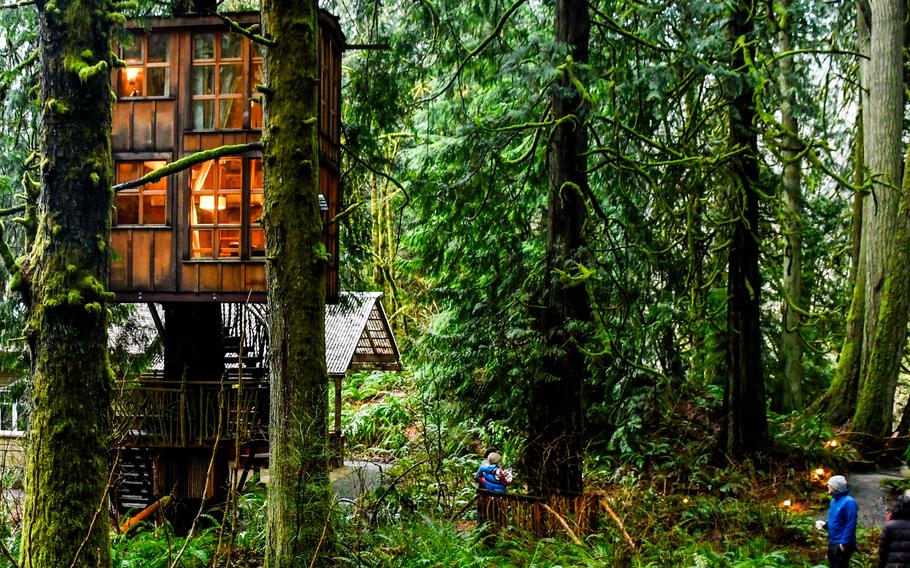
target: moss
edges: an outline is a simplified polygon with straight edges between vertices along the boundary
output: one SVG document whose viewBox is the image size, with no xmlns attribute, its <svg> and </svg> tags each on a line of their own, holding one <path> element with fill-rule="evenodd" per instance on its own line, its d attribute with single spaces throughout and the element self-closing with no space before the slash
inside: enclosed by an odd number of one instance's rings
<svg viewBox="0 0 910 568">
<path fill-rule="evenodd" d="M 102 60 L 93 65 L 87 65 L 81 68 L 78 72 L 78 76 L 82 82 L 86 82 L 97 74 L 107 72 L 108 68 L 107 61 Z"/>
<path fill-rule="evenodd" d="M 54 98 L 49 98 L 45 103 L 45 108 L 50 111 L 58 115 L 63 115 L 67 114 L 70 110 L 69 105 L 64 102 Z"/>
<path fill-rule="evenodd" d="M 88 60 L 93 59 L 93 52 L 89 49 L 84 49 L 80 54 L 81 58 L 84 60 Z"/>
<path fill-rule="evenodd" d="M 93 187 L 97 188 L 100 182 L 100 177 L 98 173 L 93 171 L 90 175 L 90 179 L 92 183 Z"/>
</svg>

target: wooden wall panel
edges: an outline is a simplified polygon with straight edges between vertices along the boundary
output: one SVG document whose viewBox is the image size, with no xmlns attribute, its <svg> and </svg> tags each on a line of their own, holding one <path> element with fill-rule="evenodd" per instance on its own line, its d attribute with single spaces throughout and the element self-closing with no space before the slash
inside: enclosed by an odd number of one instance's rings
<svg viewBox="0 0 910 568">
<path fill-rule="evenodd" d="M 221 278 L 221 291 L 243 291 L 242 282 L 242 276 L 243 265 L 240 263 L 225 263 L 227 262 L 221 264 L 222 269 Z"/>
<path fill-rule="evenodd" d="M 131 116 L 130 105 L 125 103 L 114 104 L 113 111 L 112 146 L 113 151 L 126 151 L 130 149 L 131 131 Z"/>
<path fill-rule="evenodd" d="M 259 292 L 266 292 L 266 282 L 265 263 L 260 262 L 258 263 L 250 263 L 246 264 L 244 289 Z"/>
<path fill-rule="evenodd" d="M 154 246 L 154 232 L 149 230 L 131 230 L 131 238 L 129 262 L 131 281 L 131 289 L 138 291 L 149 291 L 153 289 L 152 286 L 151 270 L 152 266 L 152 257 L 155 253 Z"/>
<path fill-rule="evenodd" d="M 220 263 L 199 263 L 195 265 L 198 271 L 198 290 L 201 292 L 221 292 Z"/>
<path fill-rule="evenodd" d="M 171 100 L 156 101 L 155 114 L 155 146 L 157 150 L 162 151 L 172 150 L 175 145 L 175 132 L 174 128 L 175 114 L 175 102 Z"/>
<path fill-rule="evenodd" d="M 200 135 L 201 139 L 200 146 L 201 144 L 201 150 L 209 150 L 224 145 L 224 134 L 219 132 L 215 133 L 205 133 Z"/>
<path fill-rule="evenodd" d="M 114 291 L 127 290 L 129 287 L 127 268 L 127 260 L 129 253 L 128 246 L 129 230 L 112 230 L 111 237 L 111 244 L 113 255 L 110 269 L 109 288 Z"/>
<path fill-rule="evenodd" d="M 172 231 L 168 229 L 154 231 L 154 248 L 155 252 L 153 281 L 154 281 L 154 290 L 159 291 L 176 292 L 175 260 L 173 254 Z"/>
<path fill-rule="evenodd" d="M 131 103 L 133 111 L 132 122 L 132 139 L 133 145 L 132 150 L 137 151 L 154 151 L 153 127 L 154 109 L 155 101 L 136 101 Z"/>
</svg>

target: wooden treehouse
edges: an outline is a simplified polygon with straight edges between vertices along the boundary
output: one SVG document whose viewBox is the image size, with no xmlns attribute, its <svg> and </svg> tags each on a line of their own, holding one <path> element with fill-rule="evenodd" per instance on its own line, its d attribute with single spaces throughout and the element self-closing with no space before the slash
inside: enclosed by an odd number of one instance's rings
<svg viewBox="0 0 910 568">
<path fill-rule="evenodd" d="M 256 150 L 211 160 L 157 182 L 116 193 L 112 238 L 114 254 L 109 285 L 118 302 L 145 303 L 149 311 L 145 322 L 161 349 L 145 374 L 124 381 L 114 406 L 115 440 L 114 454 L 119 473 L 113 499 L 120 510 L 146 507 L 159 496 L 172 495 L 182 501 L 219 498 L 231 484 L 248 477 L 251 470 L 268 464 L 268 336 L 266 305 L 266 242 L 261 224 L 264 194 L 261 153 Z M 259 141 L 264 116 L 256 85 L 262 82 L 263 53 L 247 38 L 232 32 L 222 18 L 189 14 L 178 18 L 161 18 L 127 25 L 132 38 L 118 48 L 126 66 L 111 73 L 117 98 L 113 112 L 112 150 L 117 183 L 133 180 L 169 162 L 194 153 L 226 145 L 248 144 Z M 346 43 L 336 18 L 320 10 L 319 21 L 320 86 L 319 101 L 320 202 L 329 261 L 326 270 L 328 367 L 335 386 L 335 424 L 330 436 L 337 460 L 344 445 L 340 433 L 340 379 L 351 366 L 398 367 L 398 350 L 377 293 L 341 293 L 338 276 L 339 249 L 337 224 L 332 222 L 339 209 L 341 55 Z M 229 17 L 246 27 L 258 21 L 258 13 L 240 13 Z"/>
</svg>

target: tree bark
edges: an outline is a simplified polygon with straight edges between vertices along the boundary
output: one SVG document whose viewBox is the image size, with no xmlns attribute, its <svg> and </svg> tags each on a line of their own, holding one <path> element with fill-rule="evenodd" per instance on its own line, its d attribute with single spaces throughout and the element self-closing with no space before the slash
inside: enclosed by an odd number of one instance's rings
<svg viewBox="0 0 910 568">
<path fill-rule="evenodd" d="M 742 149 L 730 162 L 730 176 L 732 184 L 730 194 L 731 218 L 738 220 L 733 224 L 728 260 L 727 365 L 724 391 L 722 448 L 726 456 L 737 459 L 761 450 L 767 445 L 767 425 L 763 369 L 761 360 L 760 305 L 761 278 L 759 273 L 758 194 L 759 172 L 757 158 L 757 135 L 755 127 L 754 91 L 746 61 L 754 61 L 754 28 L 755 0 L 739 0 L 731 16 L 728 31 L 733 48 L 731 68 L 738 76 L 738 85 L 731 99 L 728 147 Z"/>
<path fill-rule="evenodd" d="M 830 386 L 821 399 L 811 407 L 810 411 L 822 411 L 830 424 L 845 425 L 854 415 L 859 392 L 863 358 L 863 340 L 865 319 L 866 279 L 863 241 L 864 211 L 865 196 L 857 191 L 854 195 L 853 204 L 851 263 L 851 278 L 854 288 L 847 320 L 847 327 L 834 378 Z M 854 182 L 860 187 L 865 180 L 865 132 L 863 114 L 867 102 L 864 93 L 866 88 L 865 67 L 870 55 L 870 38 L 868 4 L 865 0 L 858 0 L 856 4 L 857 51 L 866 56 L 860 60 L 859 112 L 856 119 L 857 123 Z"/>
<path fill-rule="evenodd" d="M 782 329 L 780 353 L 783 386 L 780 404 L 782 412 L 798 411 L 803 407 L 802 384 L 803 379 L 802 356 L 802 340 L 800 334 L 801 316 L 798 310 L 802 308 L 802 228 L 803 198 L 801 188 L 801 171 L 800 144 L 798 138 L 798 125 L 794 111 L 794 99 L 791 82 L 794 72 L 793 57 L 784 57 L 780 60 L 779 85 L 781 93 L 781 120 L 784 132 L 780 142 L 782 147 L 783 171 L 781 183 L 782 189 L 783 212 L 782 227 L 786 244 L 783 256 L 783 281 L 784 299 L 781 303 L 781 316 Z M 793 48 L 790 33 L 792 18 L 789 14 L 790 0 L 780 0 L 781 27 L 778 33 L 779 51 L 785 54 Z"/>
<path fill-rule="evenodd" d="M 587 141 L 585 119 L 587 104 L 566 70 L 552 94 L 551 104 L 554 118 L 561 122 L 554 131 L 548 150 L 549 190 L 546 273 L 549 277 L 546 304 L 540 323 L 548 345 L 543 374 L 534 379 L 530 400 L 528 445 L 524 461 L 528 469 L 529 485 L 536 494 L 583 491 L 584 414 L 583 387 L 587 373 L 584 355 L 580 348 L 583 341 L 583 322 L 591 321 L 591 312 L 584 279 L 576 279 L 585 243 L 583 228 L 586 216 L 585 193 L 587 188 L 586 159 Z M 590 28 L 588 9 L 585 0 L 556 0 L 556 40 L 567 45 L 573 61 L 568 64 L 577 78 L 580 72 L 578 65 L 587 63 Z M 566 116 L 573 116 L 573 120 L 561 121 Z"/>
<path fill-rule="evenodd" d="M 25 477 L 26 498 L 24 507 L 20 566 L 27 568 L 58 566 L 95 567 L 110 566 L 107 489 L 110 466 L 108 460 L 109 411 L 111 383 L 107 341 L 107 291 L 112 193 L 110 134 L 111 128 L 110 37 L 109 3 L 94 0 L 39 2 L 41 79 L 41 141 L 43 158 L 36 239 L 23 262 L 19 278 L 30 312 L 26 331 L 32 355 L 32 409 Z"/>
<path fill-rule="evenodd" d="M 270 477 L 265 565 L 271 568 L 307 567 L 315 558 L 322 565 L 331 538 L 330 497 L 326 446 L 328 381 L 325 363 L 324 320 L 326 252 L 318 202 L 319 155 L 317 149 L 317 113 L 319 68 L 317 58 L 318 15 L 316 1 L 264 0 L 262 4 L 263 30 L 274 43 L 265 57 L 265 77 L 268 85 L 263 136 L 263 158 L 265 181 L 265 229 L 269 250 L 267 279 L 270 328 Z"/>
</svg>

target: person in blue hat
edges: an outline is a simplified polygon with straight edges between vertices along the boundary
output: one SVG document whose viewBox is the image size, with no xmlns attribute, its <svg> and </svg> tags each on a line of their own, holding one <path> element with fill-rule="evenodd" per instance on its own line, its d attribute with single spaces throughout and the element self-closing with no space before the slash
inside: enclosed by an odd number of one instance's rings
<svg viewBox="0 0 910 568">
<path fill-rule="evenodd" d="M 828 492 L 832 497 L 829 507 L 827 521 L 821 526 L 828 530 L 828 547 L 827 556 L 830 568 L 848 568 L 850 559 L 856 549 L 857 505 L 855 499 L 850 495 L 846 478 L 841 475 L 835 475 L 828 480 L 827 487 Z"/>
</svg>

